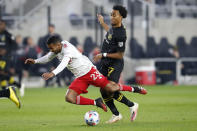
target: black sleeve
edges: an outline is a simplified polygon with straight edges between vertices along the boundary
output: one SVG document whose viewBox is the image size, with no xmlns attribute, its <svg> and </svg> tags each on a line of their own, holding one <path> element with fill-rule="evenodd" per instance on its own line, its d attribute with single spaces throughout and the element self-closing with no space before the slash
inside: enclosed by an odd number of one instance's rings
<svg viewBox="0 0 197 131">
<path fill-rule="evenodd" d="M 4 69 L 5 72 L 9 72 L 10 67 L 11 69 L 11 64 L 9 60 L 7 59 L 6 61 L 5 59 L 6 65 Z"/>
<path fill-rule="evenodd" d="M 126 32 L 124 31 L 119 31 L 121 32 L 116 32 L 115 37 L 115 42 L 117 45 L 117 51 L 122 52 L 126 51 L 125 50 L 126 34 Z"/>
<path fill-rule="evenodd" d="M 15 50 L 17 47 L 17 45 L 14 39 L 14 36 L 8 32 L 6 30 L 5 34 L 7 38 L 8 49 L 9 53 L 11 50 L 11 52 Z"/>
</svg>

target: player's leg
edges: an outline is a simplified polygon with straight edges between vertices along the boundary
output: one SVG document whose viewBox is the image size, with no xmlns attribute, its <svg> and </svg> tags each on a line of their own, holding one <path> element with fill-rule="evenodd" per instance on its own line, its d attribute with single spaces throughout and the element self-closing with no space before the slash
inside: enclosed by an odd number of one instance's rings
<svg viewBox="0 0 197 131">
<path fill-rule="evenodd" d="M 109 108 L 111 111 L 113 115 L 112 116 L 108 121 L 105 122 L 108 123 L 113 123 L 122 119 L 122 116 L 119 112 L 116 106 L 115 107 L 113 96 L 111 96 L 107 94 L 106 95 L 106 91 L 103 91 L 101 88 L 100 92 L 105 103 Z"/>
<path fill-rule="evenodd" d="M 136 93 L 143 94 L 143 95 L 147 94 L 146 88 L 145 90 L 143 87 L 139 86 L 135 85 L 137 86 L 132 86 L 119 84 L 120 88 L 120 91 L 127 91 Z"/>
<path fill-rule="evenodd" d="M 134 103 L 130 101 L 121 93 L 120 94 L 120 90 L 119 92 L 120 88 L 119 85 L 112 81 L 110 81 L 109 84 L 106 85 L 107 90 L 108 89 L 112 88 L 113 89 L 119 89 L 117 90 L 113 93 L 113 98 L 119 102 L 120 102 L 128 106 L 128 107 L 132 107 L 134 104 Z M 108 96 L 108 100 L 110 96 L 108 95 L 106 93 L 106 96 Z M 101 94 L 105 94 L 103 93 L 106 92 L 106 90 L 102 90 L 105 91 Z M 124 89 L 124 88 L 122 90 L 126 91 Z"/>
<path fill-rule="evenodd" d="M 94 105 L 101 108 L 105 111 L 107 111 L 107 107 L 106 106 L 103 102 L 101 98 L 99 98 L 95 100 L 83 97 L 84 96 L 80 96 L 81 93 L 86 93 L 88 92 L 87 89 L 89 85 L 86 81 L 82 80 L 79 79 L 81 78 L 78 78 L 74 80 L 69 87 L 69 88 L 66 94 L 65 100 L 70 103 L 74 104 L 83 105 Z"/>
<path fill-rule="evenodd" d="M 23 84 L 18 83 L 20 82 L 15 81 L 14 77 L 12 76 L 8 76 L 9 84 L 10 85 L 12 86 L 13 85 L 17 87 L 18 88 L 19 88 L 21 98 L 22 96 L 23 98 L 25 91 L 25 85 Z"/>
<path fill-rule="evenodd" d="M 133 109 L 133 107 L 136 107 L 134 102 L 132 102 L 126 98 L 123 94 L 119 92 L 120 90 L 123 91 L 132 91 L 133 88 L 129 86 L 119 86 L 118 84 L 114 83 L 117 82 L 118 83 L 121 71 L 122 71 L 120 67 L 109 67 L 108 69 L 108 73 L 107 75 L 109 80 L 112 80 L 106 86 L 105 90 L 102 90 L 101 93 L 107 106 L 109 107 L 113 114 L 112 117 L 107 123 L 113 123 L 121 119 L 122 117 L 120 113 L 118 111 L 115 105 L 113 100 L 112 99 L 111 95 L 108 95 L 108 92 L 115 92 L 113 96 L 113 98 L 122 103 L 128 106 L 131 110 L 131 118 L 133 121 L 136 117 L 137 112 L 137 108 Z M 100 70 L 105 72 L 107 70 Z M 112 81 L 116 81 L 114 82 Z M 136 113 L 133 113 L 134 112 Z"/>
<path fill-rule="evenodd" d="M 19 98 L 18 98 L 16 93 L 14 87 L 9 86 L 7 89 L 4 89 L 0 91 L 0 98 L 5 97 L 9 98 L 9 99 L 15 103 L 18 108 L 22 107 L 21 106 Z"/>
<path fill-rule="evenodd" d="M 102 75 L 98 70 L 93 68 L 88 74 L 91 76 L 86 78 L 91 79 L 89 80 L 90 82 L 88 83 L 98 87 L 101 87 L 101 91 L 102 95 L 103 96 L 106 103 L 112 112 L 113 113 L 114 113 L 112 117 L 108 122 L 108 123 L 112 123 L 117 121 L 121 119 L 122 119 L 122 117 L 117 110 L 117 108 L 115 106 L 112 98 L 115 92 L 119 91 L 120 89 L 119 85 L 114 82 L 107 80 L 107 78 Z M 120 102 L 124 103 L 123 102 L 130 105 L 128 105 L 129 107 L 134 105 L 135 104 L 130 104 L 132 102 L 128 102 L 128 99 L 123 99 L 127 97 L 122 97 L 120 101 Z M 76 82 L 76 84 L 78 83 L 80 82 Z M 81 87 L 84 87 L 82 86 L 78 85 Z"/>
<path fill-rule="evenodd" d="M 107 100 L 105 99 L 107 102 L 110 102 L 111 105 L 109 105 L 110 110 L 112 111 L 116 111 L 117 114 L 117 110 L 113 102 L 112 100 L 111 102 L 111 99 L 114 93 L 120 90 L 120 86 L 114 82 L 107 80 L 107 78 L 102 75 L 98 70 L 93 68 L 88 74 L 90 76 L 87 76 L 87 80 L 90 82 L 88 83 L 102 88 L 100 89 L 105 92 L 106 96 L 108 97 Z M 118 115 L 113 114 L 112 118 L 108 121 L 106 122 L 108 123 L 112 123 L 117 121 L 121 119 L 122 119 L 122 115 L 118 113 Z M 128 102 L 130 100 L 126 99 L 123 99 L 127 97 L 122 97 L 120 100 L 120 102 L 127 104 L 131 104 L 127 106 L 132 107 L 134 106 L 134 103 Z M 75 86 L 80 83 L 80 81 L 74 81 L 74 82 L 76 85 L 70 86 L 74 89 Z M 82 90 L 86 91 L 87 87 L 86 85 L 80 87 L 83 87 L 81 88 L 86 87 Z M 79 95 L 80 93 L 80 92 L 78 93 Z M 123 89 L 124 91 L 124 86 Z M 135 115 L 136 117 L 136 112 Z M 77 90 L 75 91 L 77 92 Z M 108 99 L 109 101 L 107 101 Z M 82 83 L 83 85 L 83 82 Z"/>
<path fill-rule="evenodd" d="M 6 88 L 7 85 L 13 85 L 19 88 L 21 87 L 21 84 L 20 84 L 14 80 L 14 77 L 8 74 L 9 75 L 5 75 L 1 76 L 1 81 L 2 79 L 1 83 L 1 87 L 4 88 Z"/>
<path fill-rule="evenodd" d="M 115 107 L 113 96 L 108 94 L 105 90 L 101 89 L 100 88 L 100 92 L 103 99 L 105 103 L 110 109 L 113 115 L 112 116 L 108 121 L 105 122 L 108 123 L 113 123 L 122 119 L 122 116 L 119 112 L 116 106 Z M 99 71 L 105 76 L 109 76 L 109 74 L 112 74 L 107 72 L 113 72 L 113 68 L 108 69 L 108 66 L 102 65 Z"/>
<path fill-rule="evenodd" d="M 134 121 L 136 119 L 137 115 L 138 107 L 139 107 L 138 103 L 133 102 L 126 98 L 123 94 L 118 91 L 116 91 L 113 96 L 113 98 L 117 100 L 117 101 L 122 103 L 128 106 L 130 110 L 131 114 L 130 117 L 131 121 Z M 120 116 L 115 115 L 117 116 L 113 116 L 116 114 L 112 115 L 112 118 L 107 122 L 109 123 L 113 123 L 119 120 L 121 120 L 117 118 Z M 113 88 L 118 86 L 120 89 L 119 85 L 114 82 L 110 81 L 110 84 L 108 86 L 114 87 Z M 125 88 L 124 90 L 124 86 L 122 90 L 125 91 L 127 90 Z"/>
<path fill-rule="evenodd" d="M 68 89 L 66 96 L 66 101 L 72 104 L 83 105 L 94 105 L 101 108 L 106 112 L 107 110 L 107 108 L 104 104 L 101 98 L 99 98 L 95 100 L 91 99 L 78 95 L 79 94 L 75 91 L 71 89 Z"/>
<path fill-rule="evenodd" d="M 21 88 L 21 84 L 15 81 L 14 77 L 12 76 L 8 76 L 8 81 L 9 85 L 13 85 L 17 87 L 17 88 Z"/>
<path fill-rule="evenodd" d="M 131 92 L 134 88 L 130 86 L 123 85 L 121 86 L 117 84 L 119 81 L 120 76 L 123 69 L 123 64 L 119 63 L 120 64 L 115 65 L 112 67 L 108 67 L 108 72 L 107 76 L 108 80 L 110 80 L 111 85 L 110 86 L 114 87 L 112 88 L 117 88 L 118 85 L 119 90 L 115 92 L 113 98 L 122 103 L 123 103 L 129 107 L 133 106 L 134 104 L 134 103 L 130 101 L 121 93 L 118 91 L 127 91 Z"/>
<path fill-rule="evenodd" d="M 122 71 L 123 67 L 123 65 L 116 65 L 113 67 L 108 67 L 108 73 L 107 75 L 109 80 L 112 80 L 110 81 L 112 88 L 113 86 L 113 88 L 118 86 L 119 90 L 124 91 L 132 91 L 132 88 L 127 86 L 121 86 L 121 87 L 117 84 L 115 84 L 119 82 L 120 75 Z M 116 91 L 114 94 L 113 98 L 119 102 L 120 102 L 126 105 L 130 108 L 134 107 L 135 103 L 126 98 L 122 93 L 119 92 L 121 91 Z M 117 121 L 116 118 L 120 117 L 116 115 L 117 116 L 113 116 L 116 114 L 112 115 L 112 117 L 108 122 L 108 123 L 112 123 Z M 133 117 L 134 113 L 132 111 L 131 113 L 131 117 Z M 111 102 L 110 100 L 108 105 L 113 103 L 112 102 L 112 100 Z M 115 110 L 115 107 L 113 107 L 112 110 Z M 135 114 L 137 114 L 136 112 Z"/>
</svg>

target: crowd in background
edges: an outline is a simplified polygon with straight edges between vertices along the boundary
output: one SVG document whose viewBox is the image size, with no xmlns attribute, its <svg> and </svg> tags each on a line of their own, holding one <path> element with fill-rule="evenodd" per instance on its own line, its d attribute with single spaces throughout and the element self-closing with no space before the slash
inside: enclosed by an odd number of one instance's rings
<svg viewBox="0 0 197 131">
<path fill-rule="evenodd" d="M 12 75 L 18 77 L 18 81 L 21 83 L 23 77 L 35 76 L 39 76 L 45 72 L 53 70 L 59 63 L 59 62 L 56 58 L 52 60 L 53 61 L 45 64 L 28 65 L 24 64 L 25 59 L 30 58 L 36 59 L 48 53 L 50 51 L 49 50 L 46 45 L 46 42 L 49 37 L 53 35 L 58 35 L 62 39 L 61 35 L 55 32 L 55 25 L 51 24 L 49 25 L 47 34 L 39 38 L 37 44 L 30 35 L 25 37 L 18 35 L 14 36 L 6 30 L 6 25 L 5 21 L 1 20 L 0 21 L 0 49 L 5 49 L 7 53 L 3 56 L 1 57 L 3 57 L 10 61 L 11 65 L 10 63 L 9 69 L 5 70 L 8 72 L 12 72 Z M 87 37 L 85 41 L 84 47 L 79 43 L 76 37 L 72 37 L 68 41 L 74 45 L 81 52 L 88 56 L 92 59 L 94 55 L 95 55 L 100 52 L 99 49 L 93 41 L 91 37 Z M 65 81 L 64 82 L 63 84 L 68 85 L 70 84 L 74 77 L 70 71 L 66 69 L 64 71 L 59 74 L 52 80 L 47 80 L 45 83 L 45 87 L 51 86 L 55 84 L 59 87 L 63 86 L 61 81 Z"/>
<path fill-rule="evenodd" d="M 34 76 L 40 76 L 42 73 L 53 70 L 60 62 L 56 59 L 49 63 L 44 64 L 28 65 L 23 64 L 26 58 L 31 58 L 35 59 L 40 57 L 46 54 L 49 50 L 45 44 L 48 38 L 52 35 L 57 35 L 62 39 L 61 35 L 55 32 L 55 25 L 50 24 L 48 28 L 48 33 L 45 35 L 40 37 L 36 43 L 31 36 L 26 36 L 16 35 L 14 38 L 6 29 L 6 25 L 5 21 L 1 20 L 0 23 L 0 48 L 3 48 L 7 50 L 6 56 L 9 60 L 11 64 L 9 71 L 15 76 L 18 76 L 19 83 L 21 83 L 23 77 Z M 143 47 L 139 44 L 137 40 L 133 38 L 134 39 L 129 40 L 129 49 L 130 57 L 134 59 L 144 58 L 176 58 L 178 59 L 184 57 L 197 57 L 197 51 L 196 53 L 197 45 L 197 40 L 194 36 L 190 44 L 186 44 L 184 37 L 179 37 L 175 46 L 173 46 L 168 42 L 167 38 L 161 38 L 160 43 L 156 44 L 154 37 L 149 37 L 147 41 L 147 50 L 145 51 Z M 81 52 L 92 60 L 94 55 L 99 54 L 100 50 L 96 43 L 92 39 L 89 35 L 85 40 L 83 44 L 79 43 L 77 37 L 71 37 L 68 41 L 74 45 Z M 46 87 L 51 85 L 56 84 L 60 87 L 63 86 L 61 81 L 63 81 L 65 85 L 69 85 L 72 80 L 74 76 L 72 74 L 69 70 L 65 69 L 65 70 L 52 80 L 49 80 L 44 83 Z M 185 68 L 182 72 L 183 76 L 185 74 L 192 73 L 197 74 L 197 62 L 187 63 L 183 63 L 183 66 L 188 67 L 190 69 Z M 173 74 L 177 74 L 175 73 L 176 68 L 173 63 L 171 67 L 169 63 L 166 64 L 169 66 L 164 66 L 169 68 L 173 67 Z M 163 68 L 164 63 L 158 64 L 158 62 L 156 66 L 161 65 L 160 68 Z M 96 66 L 99 66 L 96 62 Z"/>
</svg>

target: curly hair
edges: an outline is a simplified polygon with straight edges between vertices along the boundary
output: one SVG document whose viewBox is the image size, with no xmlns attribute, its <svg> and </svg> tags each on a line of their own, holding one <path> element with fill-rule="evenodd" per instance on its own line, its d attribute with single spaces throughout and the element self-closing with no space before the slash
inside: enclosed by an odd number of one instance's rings
<svg viewBox="0 0 197 131">
<path fill-rule="evenodd" d="M 53 44 L 57 44 L 55 43 L 61 42 L 61 38 L 57 35 L 51 35 L 53 36 L 49 37 L 46 44 L 48 45 Z"/>
<path fill-rule="evenodd" d="M 113 5 L 113 10 L 118 10 L 120 14 L 123 18 L 126 18 L 127 16 L 127 12 L 126 8 L 120 5 L 115 5 L 114 7 Z"/>
</svg>

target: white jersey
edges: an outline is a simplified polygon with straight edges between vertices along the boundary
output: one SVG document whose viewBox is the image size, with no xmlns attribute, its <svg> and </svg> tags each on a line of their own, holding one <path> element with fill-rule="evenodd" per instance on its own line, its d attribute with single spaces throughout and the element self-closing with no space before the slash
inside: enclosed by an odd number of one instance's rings
<svg viewBox="0 0 197 131">
<path fill-rule="evenodd" d="M 67 41 L 62 41 L 61 44 L 62 44 L 62 48 L 60 53 L 56 54 L 52 52 L 50 52 L 44 56 L 35 60 L 35 63 L 44 63 L 48 62 L 54 58 L 57 57 L 59 59 L 60 63 L 57 67 L 57 68 L 52 71 L 56 76 L 59 73 L 66 67 L 76 76 L 74 77 L 79 77 L 84 75 L 88 73 L 94 65 L 92 63 L 88 58 L 80 53 L 72 44 Z"/>
</svg>

